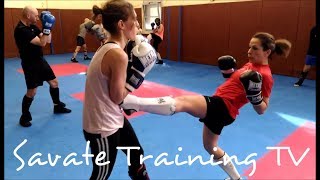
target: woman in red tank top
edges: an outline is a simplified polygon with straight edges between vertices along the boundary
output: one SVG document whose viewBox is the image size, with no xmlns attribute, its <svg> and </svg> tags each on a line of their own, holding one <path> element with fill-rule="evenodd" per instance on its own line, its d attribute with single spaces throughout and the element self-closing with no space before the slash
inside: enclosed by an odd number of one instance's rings
<svg viewBox="0 0 320 180">
<path fill-rule="evenodd" d="M 126 97 L 122 106 L 125 109 L 129 109 L 137 111 L 143 111 L 156 114 L 167 115 L 171 115 L 180 112 L 186 112 L 193 116 L 200 118 L 200 122 L 204 122 L 203 133 L 203 142 L 205 149 L 209 154 L 214 156 L 214 161 L 219 162 L 223 161 L 227 164 L 223 163 L 219 165 L 229 176 L 232 179 L 241 179 L 239 174 L 227 153 L 218 146 L 218 140 L 222 130 L 226 126 L 234 122 L 239 109 L 250 101 L 255 111 L 259 114 L 263 114 L 268 107 L 273 81 L 271 71 L 268 64 L 269 60 L 275 55 L 284 56 L 285 58 L 290 54 L 291 44 L 287 39 L 280 39 L 276 40 L 271 34 L 263 32 L 257 32 L 251 39 L 249 43 L 248 57 L 249 62 L 239 69 L 235 71 L 236 60 L 231 56 L 222 56 L 217 60 L 223 76 L 228 79 L 223 84 L 219 86 L 216 92 L 212 97 L 200 95 L 184 96 L 173 98 L 169 96 L 158 98 L 141 98 L 130 95 Z"/>
</svg>

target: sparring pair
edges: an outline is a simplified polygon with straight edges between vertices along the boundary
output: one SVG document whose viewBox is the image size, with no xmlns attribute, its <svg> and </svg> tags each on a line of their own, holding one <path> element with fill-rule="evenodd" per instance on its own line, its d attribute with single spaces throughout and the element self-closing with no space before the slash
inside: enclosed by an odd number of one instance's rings
<svg viewBox="0 0 320 180">
<path fill-rule="evenodd" d="M 102 13 L 101 8 L 100 8 L 96 5 L 95 4 L 92 8 L 92 15 L 93 13 L 91 20 L 87 18 L 83 21 L 85 22 L 81 24 L 79 28 L 79 33 L 76 38 L 77 45 L 75 50 L 71 59 L 71 62 L 75 62 L 76 63 L 78 62 L 76 58 L 77 55 L 81 48 L 82 46 L 84 49 L 84 60 L 91 60 L 91 59 L 87 54 L 87 47 L 85 41 L 86 34 L 89 32 L 91 34 L 96 35 L 96 37 L 101 43 L 102 44 L 106 41 L 107 37 L 107 33 L 103 27 L 102 22 Z"/>
<path fill-rule="evenodd" d="M 164 32 L 164 26 L 161 22 L 160 18 L 156 18 L 155 20 L 156 21 L 151 23 L 152 31 L 152 33 L 147 36 L 147 37 L 150 43 L 152 39 L 153 40 L 152 45 L 154 48 L 156 50 L 158 59 L 157 64 L 163 64 L 163 61 L 161 57 L 158 49 L 160 44 L 163 40 Z M 156 28 L 155 26 L 156 24 Z"/>
<path fill-rule="evenodd" d="M 109 179 L 116 160 L 118 150 L 117 147 L 138 147 L 140 149 L 130 150 L 130 164 L 128 167 L 128 172 L 131 179 L 149 179 L 145 164 L 140 164 L 140 156 L 145 154 L 143 149 L 130 123 L 123 114 L 119 105 L 128 94 L 141 86 L 145 76 L 151 69 L 156 61 L 156 53 L 153 47 L 149 43 L 140 41 L 141 36 L 136 36 L 138 29 L 137 15 L 132 4 L 124 0 L 110 0 L 104 4 L 101 10 L 102 14 L 103 25 L 110 34 L 110 36 L 104 44 L 98 48 L 88 67 L 85 88 L 85 95 L 83 109 L 83 132 L 86 141 L 90 143 L 91 153 L 95 155 L 92 158 L 93 167 L 90 179 Z M 128 54 L 124 50 L 129 40 L 134 40 Z M 121 150 L 127 155 L 127 150 Z M 103 165 L 95 164 L 100 161 Z M 105 152 L 105 156 L 100 155 Z"/>
<path fill-rule="evenodd" d="M 85 24 L 86 29 L 92 34 L 96 35 L 96 38 L 100 41 L 101 45 L 106 41 L 108 37 L 108 33 L 105 29 L 102 22 L 102 9 L 100 8 L 96 5 L 95 4 L 92 8 L 92 20 Z"/>
<path fill-rule="evenodd" d="M 223 56 L 218 59 L 218 64 L 224 77 L 227 78 L 225 82 L 219 86 L 213 96 L 194 95 L 173 97 L 169 96 L 156 98 L 141 98 L 130 94 L 126 97 L 121 105 L 122 109 L 126 109 L 126 113 L 130 112 L 141 111 L 163 115 L 171 115 L 180 112 L 186 112 L 195 117 L 201 118 L 198 120 L 204 123 L 203 130 L 203 144 L 205 149 L 209 154 L 214 156 L 214 161 L 219 162 L 224 162 L 218 165 L 228 174 L 230 179 L 241 179 L 240 175 L 227 153 L 218 146 L 218 140 L 223 128 L 233 123 L 239 113 L 240 108 L 249 102 L 251 103 L 254 110 L 260 115 L 266 111 L 269 105 L 269 100 L 273 85 L 273 79 L 269 65 L 269 61 L 275 55 L 279 55 L 286 58 L 290 52 L 291 44 L 287 39 L 280 39 L 276 40 L 271 34 L 264 32 L 259 32 L 253 35 L 249 43 L 248 57 L 249 62 L 239 69 L 235 70 L 236 60 L 230 56 Z"/>
<path fill-rule="evenodd" d="M 21 63 L 24 74 L 27 90 L 22 102 L 22 114 L 19 121 L 20 125 L 24 127 L 28 127 L 32 125 L 30 121 L 33 119 L 29 110 L 37 91 L 37 87 L 43 85 L 43 81 L 47 81 L 50 86 L 49 90 L 51 95 L 54 106 L 53 113 L 70 113 L 72 110 L 65 108 L 66 104 L 60 101 L 59 92 L 58 81 L 53 71 L 50 66 L 47 62 L 44 57 L 42 48 L 47 44 L 52 29 L 55 23 L 55 17 L 48 11 L 43 11 L 40 16 L 40 19 L 42 23 L 42 31 L 36 25 L 39 18 L 37 9 L 30 6 L 26 6 L 22 12 L 22 17 L 15 28 L 14 32 L 14 36 L 16 44 L 18 48 L 21 60 Z"/>
</svg>

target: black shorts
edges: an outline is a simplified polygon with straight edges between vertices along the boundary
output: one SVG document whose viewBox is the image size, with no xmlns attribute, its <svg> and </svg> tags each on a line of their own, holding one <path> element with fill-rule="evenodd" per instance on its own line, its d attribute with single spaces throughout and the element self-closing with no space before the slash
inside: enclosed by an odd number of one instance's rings
<svg viewBox="0 0 320 180">
<path fill-rule="evenodd" d="M 207 104 L 207 114 L 205 118 L 201 119 L 199 119 L 199 121 L 204 123 L 212 132 L 218 135 L 220 135 L 223 128 L 225 126 L 229 125 L 234 122 L 234 120 L 229 113 L 229 112 L 222 98 L 221 98 L 217 96 L 210 97 L 208 96 L 204 96 L 206 100 Z"/>
<path fill-rule="evenodd" d="M 77 46 L 83 46 L 85 43 L 85 39 L 83 37 L 79 36 L 78 35 L 76 39 L 77 41 Z"/>
<path fill-rule="evenodd" d="M 162 41 L 162 39 L 157 35 L 153 33 L 151 33 L 153 41 L 153 45 L 152 45 L 157 52 L 158 52 L 158 49 L 159 45 Z"/>
<path fill-rule="evenodd" d="M 22 62 L 22 67 L 24 72 L 25 80 L 27 88 L 28 89 L 33 89 L 43 85 L 43 81 L 49 81 L 55 79 L 56 77 L 53 71 L 50 66 L 45 59 L 42 59 L 42 60 L 34 64 L 23 64 Z"/>
</svg>

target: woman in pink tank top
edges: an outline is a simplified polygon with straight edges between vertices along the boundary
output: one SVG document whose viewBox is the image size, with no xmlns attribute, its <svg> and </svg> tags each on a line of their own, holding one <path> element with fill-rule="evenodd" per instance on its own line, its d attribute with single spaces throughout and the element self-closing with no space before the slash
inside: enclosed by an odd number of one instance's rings
<svg viewBox="0 0 320 180">
<path fill-rule="evenodd" d="M 149 180 L 145 165 L 140 163 L 140 156 L 144 155 L 143 149 L 130 123 L 123 114 L 119 105 L 129 93 L 126 87 L 128 60 L 128 56 L 124 49 L 129 40 L 134 40 L 138 31 L 137 27 L 138 23 L 136 13 L 132 4 L 124 0 L 110 0 L 105 3 L 101 9 L 103 27 L 110 33 L 110 36 L 104 44 L 99 47 L 91 61 L 87 71 L 87 75 L 85 89 L 85 96 L 83 108 L 83 131 L 86 142 L 89 143 L 91 150 L 93 167 L 90 179 L 109 179 L 116 160 L 118 148 L 123 147 L 122 151 L 127 155 L 129 152 L 128 147 L 135 148 L 130 150 L 130 166 L 128 166 L 128 173 L 131 179 Z"/>
</svg>

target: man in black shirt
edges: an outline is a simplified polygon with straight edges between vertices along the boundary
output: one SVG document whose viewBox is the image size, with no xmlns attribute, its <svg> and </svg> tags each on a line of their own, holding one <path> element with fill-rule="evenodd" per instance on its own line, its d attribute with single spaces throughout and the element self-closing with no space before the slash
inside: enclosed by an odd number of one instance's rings
<svg viewBox="0 0 320 180">
<path fill-rule="evenodd" d="M 319 35 L 320 28 L 317 26 L 315 26 L 311 29 L 310 34 L 309 46 L 305 60 L 305 64 L 302 72 L 301 73 L 299 80 L 293 85 L 297 87 L 298 87 L 302 85 L 309 72 L 311 68 L 311 66 L 315 66 L 316 64 L 317 59 L 319 58 L 320 48 L 320 33 Z"/>
<path fill-rule="evenodd" d="M 42 31 L 35 25 L 39 19 L 38 14 L 38 10 L 30 6 L 26 6 L 23 10 L 21 19 L 15 28 L 14 32 L 14 36 L 16 44 L 19 50 L 21 61 L 22 68 L 24 72 L 25 80 L 27 88 L 27 92 L 23 98 L 22 105 L 22 114 L 19 121 L 21 126 L 26 127 L 31 126 L 32 117 L 29 111 L 31 104 L 36 93 L 37 87 L 43 85 L 43 81 L 47 81 L 50 86 L 50 92 L 54 105 L 54 113 L 70 113 L 72 110 L 65 108 L 66 105 L 60 101 L 59 94 L 58 81 L 55 75 L 50 66 L 44 58 L 42 49 L 46 44 L 52 28 L 55 22 L 55 17 L 48 11 L 43 11 L 41 14 L 40 19 L 42 23 Z"/>
</svg>

